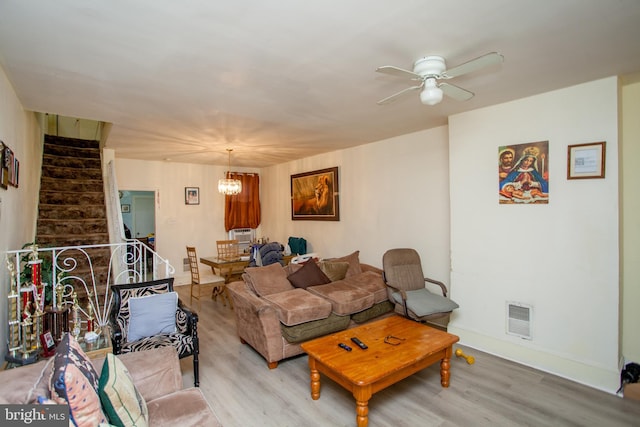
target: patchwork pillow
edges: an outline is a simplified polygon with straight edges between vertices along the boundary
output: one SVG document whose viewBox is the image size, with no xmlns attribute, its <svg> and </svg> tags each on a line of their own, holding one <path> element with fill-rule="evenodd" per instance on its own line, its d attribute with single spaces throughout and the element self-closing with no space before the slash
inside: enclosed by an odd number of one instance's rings
<svg viewBox="0 0 640 427">
<path fill-rule="evenodd" d="M 53 372 L 50 383 L 51 399 L 60 404 L 69 404 L 70 418 L 74 425 L 82 427 L 87 426 L 94 426 L 107 421 L 102 409 L 97 391 L 99 377 L 93 365 L 71 334 L 65 333 L 56 349 L 54 360 Z"/>
<path fill-rule="evenodd" d="M 344 261 L 349 263 L 349 267 L 346 273 L 345 277 L 347 278 L 353 275 L 358 274 L 363 272 L 360 265 L 359 256 L 359 250 L 348 255 L 341 257 L 328 259 L 328 261 Z"/>
<path fill-rule="evenodd" d="M 147 427 L 149 417 L 146 403 L 144 399 L 137 390 L 129 373 L 125 365 L 116 357 L 110 353 L 106 357 L 99 381 L 99 385 L 98 392 L 105 412 L 108 417 L 110 424 L 117 426 L 132 427 Z"/>
<path fill-rule="evenodd" d="M 341 280 L 345 278 L 347 271 L 349 267 L 349 263 L 345 261 L 332 261 L 324 260 L 326 261 L 321 261 L 318 265 L 324 274 L 329 278 L 331 282 Z"/>
<path fill-rule="evenodd" d="M 297 288 L 301 288 L 305 289 L 309 286 L 325 284 L 330 283 L 331 281 L 314 261 L 311 260 L 303 264 L 301 268 L 287 277 L 287 278 L 292 285 Z"/>
<path fill-rule="evenodd" d="M 279 263 L 275 263 L 267 266 L 259 267 L 247 267 L 243 276 L 246 282 L 254 291 L 258 295 L 262 297 L 268 295 L 294 289 L 290 282 L 288 281 L 285 269 L 279 264 Z"/>
<path fill-rule="evenodd" d="M 170 334 L 176 332 L 176 316 L 178 297 L 177 292 L 169 292 L 139 297 L 133 297 L 128 300 L 130 316 L 127 334 L 127 341 L 131 342 L 139 340 L 143 338 L 163 334 Z"/>
</svg>

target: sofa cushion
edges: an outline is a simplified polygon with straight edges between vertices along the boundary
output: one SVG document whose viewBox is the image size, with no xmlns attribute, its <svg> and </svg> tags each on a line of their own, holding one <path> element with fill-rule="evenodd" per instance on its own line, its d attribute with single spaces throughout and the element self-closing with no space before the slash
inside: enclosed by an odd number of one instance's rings
<svg viewBox="0 0 640 427">
<path fill-rule="evenodd" d="M 327 261 L 344 261 L 349 263 L 349 267 L 346 273 L 345 277 L 347 278 L 353 275 L 358 274 L 363 272 L 360 265 L 359 256 L 359 250 L 347 255 L 342 257 L 327 259 Z"/>
<path fill-rule="evenodd" d="M 70 418 L 75 426 L 94 426 L 107 421 L 101 407 L 101 403 L 97 391 L 99 377 L 93 365 L 71 334 L 65 333 L 56 349 L 54 360 L 53 372 L 50 381 L 50 390 L 52 399 L 60 404 L 68 403 Z"/>
<path fill-rule="evenodd" d="M 372 319 L 394 310 L 394 304 L 387 300 L 375 304 L 371 307 L 360 312 L 354 314 L 350 317 L 354 322 L 360 324 L 368 321 Z"/>
<path fill-rule="evenodd" d="M 344 280 L 345 283 L 356 288 L 371 292 L 374 296 L 374 304 L 379 303 L 388 299 L 387 287 L 382 277 L 382 275 L 372 271 L 366 271 L 362 273 L 354 275 Z"/>
<path fill-rule="evenodd" d="M 300 269 L 293 273 L 287 276 L 287 278 L 294 287 L 304 289 L 310 286 L 330 283 L 331 281 L 314 261 L 310 260 L 302 265 Z"/>
<path fill-rule="evenodd" d="M 330 261 L 326 260 L 318 263 L 318 265 L 325 275 L 329 278 L 331 282 L 341 280 L 345 278 L 347 271 L 349 267 L 349 263 L 345 261 Z"/>
<path fill-rule="evenodd" d="M 349 315 L 366 309 L 372 306 L 374 302 L 374 296 L 371 292 L 361 289 L 356 288 L 348 283 L 348 279 L 334 282 L 328 284 L 308 287 L 307 290 L 312 293 L 326 299 L 331 302 L 333 313 L 340 315 Z"/>
<path fill-rule="evenodd" d="M 157 294 L 139 297 L 132 297 L 128 299 L 130 317 L 127 335 L 127 341 L 132 342 L 139 340 L 146 337 L 150 337 L 162 334 L 170 334 L 176 332 L 176 314 L 178 299 L 177 292 L 169 292 L 165 293 Z"/>
<path fill-rule="evenodd" d="M 222 427 L 213 410 L 207 401 L 199 388 L 191 387 L 168 394 L 148 402 L 149 412 L 149 426 L 173 426 L 177 427 L 190 426 Z"/>
<path fill-rule="evenodd" d="M 349 316 L 339 316 L 334 313 L 331 313 L 327 318 L 319 320 L 307 322 L 292 326 L 281 325 L 282 336 L 290 343 L 299 343 L 325 335 L 343 330 L 347 328 L 350 322 Z"/>
<path fill-rule="evenodd" d="M 332 306 L 330 302 L 303 289 L 295 288 L 294 289 L 265 296 L 263 298 L 273 304 L 277 311 L 280 321 L 284 324 L 290 326 L 302 323 L 326 318 L 331 314 Z"/>
<path fill-rule="evenodd" d="M 112 425 L 130 427 L 134 426 L 139 427 L 143 427 L 148 426 L 148 415 L 146 403 L 138 391 L 125 365 L 115 356 L 110 352 L 106 357 L 101 373 L 98 392 L 101 400 L 103 409 Z"/>
<path fill-rule="evenodd" d="M 275 263 L 267 266 L 259 267 L 247 267 L 242 277 L 245 281 L 256 294 L 263 297 L 268 295 L 285 291 L 291 290 L 294 288 L 287 279 L 287 274 L 284 268 L 279 263 Z"/>
</svg>

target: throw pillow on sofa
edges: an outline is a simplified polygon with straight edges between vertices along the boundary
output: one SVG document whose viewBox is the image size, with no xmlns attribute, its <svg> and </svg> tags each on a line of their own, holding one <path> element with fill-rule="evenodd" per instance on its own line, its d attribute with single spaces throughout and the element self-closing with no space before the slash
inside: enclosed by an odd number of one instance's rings
<svg viewBox="0 0 640 427">
<path fill-rule="evenodd" d="M 303 265 L 299 270 L 287 276 L 287 278 L 294 287 L 304 289 L 310 286 L 330 283 L 331 281 L 314 261 L 311 260 L 303 264 Z"/>
<path fill-rule="evenodd" d="M 350 254 L 342 257 L 334 258 L 327 259 L 326 261 L 344 261 L 349 263 L 349 267 L 346 273 L 345 277 L 347 278 L 353 275 L 362 273 L 362 271 L 359 259 L 359 249 Z"/>
<path fill-rule="evenodd" d="M 83 351 L 78 343 L 71 334 L 65 333 L 56 349 L 54 360 L 53 372 L 50 383 L 50 391 L 52 399 L 60 404 L 68 404 L 71 422 L 77 426 L 94 426 L 107 421 L 102 409 L 97 390 L 99 377 L 92 363 Z"/>
<path fill-rule="evenodd" d="M 275 263 L 262 267 L 247 267 L 243 275 L 243 279 L 252 290 L 258 295 L 262 297 L 268 295 L 294 289 L 290 282 L 287 279 L 287 274 L 284 268 L 279 263 Z"/>
<path fill-rule="evenodd" d="M 332 282 L 344 279 L 349 268 L 349 263 L 345 261 L 331 261 L 325 260 L 318 263 L 318 265 L 323 272 L 330 280 Z"/>
<path fill-rule="evenodd" d="M 99 387 L 98 391 L 103 407 L 111 425 L 125 427 L 144 427 L 148 426 L 148 412 L 146 403 L 144 399 L 140 394 L 135 386 L 131 377 L 125 365 L 113 354 L 109 353 L 106 357 L 99 381 Z"/>
</svg>

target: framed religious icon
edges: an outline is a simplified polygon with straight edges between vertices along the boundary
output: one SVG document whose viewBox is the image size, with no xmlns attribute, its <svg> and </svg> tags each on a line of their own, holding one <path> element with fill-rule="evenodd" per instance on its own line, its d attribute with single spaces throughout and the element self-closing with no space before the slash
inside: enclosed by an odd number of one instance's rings
<svg viewBox="0 0 640 427">
<path fill-rule="evenodd" d="M 541 141 L 498 147 L 498 160 L 499 204 L 548 204 L 549 196 L 549 146 L 548 141 Z"/>
<path fill-rule="evenodd" d="M 573 145 L 568 145 L 568 156 L 567 179 L 580 179 L 601 178 L 605 178 L 605 156 L 606 152 L 605 148 L 606 142 L 596 142 L 594 143 L 589 143 Z"/>
</svg>

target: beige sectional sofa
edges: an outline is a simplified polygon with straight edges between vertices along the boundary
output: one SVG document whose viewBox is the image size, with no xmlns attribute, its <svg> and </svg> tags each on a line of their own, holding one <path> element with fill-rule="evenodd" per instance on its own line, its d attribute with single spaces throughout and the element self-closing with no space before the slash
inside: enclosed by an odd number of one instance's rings
<svg viewBox="0 0 640 427">
<path fill-rule="evenodd" d="M 382 277 L 382 270 L 360 262 L 357 251 L 347 256 L 320 261 L 313 260 L 304 264 L 291 264 L 284 267 L 279 264 L 247 268 L 241 281 L 230 283 L 227 287 L 233 299 L 238 334 L 242 342 L 247 343 L 265 358 L 270 369 L 277 367 L 278 361 L 304 353 L 299 344 L 314 338 L 349 328 L 393 313 L 393 305 L 389 302 L 386 287 Z"/>
</svg>

